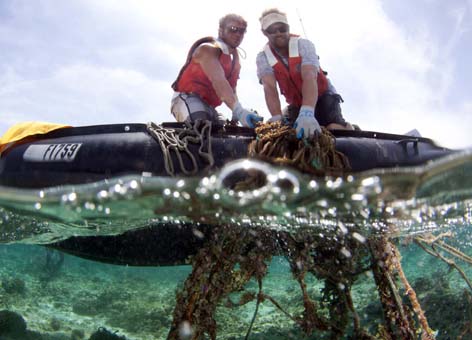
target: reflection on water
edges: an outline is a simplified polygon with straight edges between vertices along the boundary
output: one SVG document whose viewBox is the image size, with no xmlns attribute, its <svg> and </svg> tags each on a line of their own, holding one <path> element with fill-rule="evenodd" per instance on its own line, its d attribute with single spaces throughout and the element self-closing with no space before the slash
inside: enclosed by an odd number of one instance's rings
<svg viewBox="0 0 472 340">
<path fill-rule="evenodd" d="M 191 271 L 191 266 L 157 267 L 138 267 L 116 266 L 90 261 L 67 255 L 38 246 L 67 239 L 73 236 L 97 236 L 116 235 L 144 228 L 196 226 L 194 233 L 200 232 L 199 226 L 234 228 L 258 228 L 270 231 L 273 238 L 282 233 L 317 240 L 324 239 L 347 244 L 334 248 L 346 258 L 353 257 L 347 239 L 362 245 L 379 236 L 388 236 L 401 252 L 403 271 L 416 292 L 432 329 L 437 331 L 437 338 L 448 339 L 467 333 L 472 288 L 469 283 L 471 259 L 472 155 L 471 151 L 438 160 L 422 167 L 387 170 L 375 170 L 342 178 L 311 178 L 288 168 L 281 168 L 250 160 L 239 161 L 206 178 L 123 177 L 90 184 L 31 190 L 0 188 L 0 256 L 0 310 L 16 311 L 26 319 L 28 328 L 51 338 L 64 334 L 64 339 L 88 339 L 91 333 L 99 327 L 116 330 L 130 339 L 166 338 L 172 319 L 177 291 L 182 290 L 185 278 Z M 250 339 L 301 337 L 304 333 L 288 315 L 299 315 L 304 311 L 300 288 L 290 271 L 290 261 L 277 256 L 271 260 L 268 274 L 264 278 L 264 293 L 285 307 L 284 311 L 266 300 L 259 304 Z M 381 336 L 382 331 L 376 328 L 384 316 L 372 273 L 367 271 L 352 282 L 352 298 L 359 315 L 351 313 L 370 334 Z M 228 308 L 222 300 L 217 310 L 218 338 L 243 339 L 253 318 L 256 302 L 252 301 L 242 306 Z M 322 316 L 327 318 L 334 312 L 328 308 L 327 290 L 335 289 L 311 274 L 306 280 L 308 294 L 319 303 Z M 252 278 L 244 288 L 257 293 L 258 282 Z M 244 294 L 237 291 L 231 301 L 237 301 Z"/>
</svg>

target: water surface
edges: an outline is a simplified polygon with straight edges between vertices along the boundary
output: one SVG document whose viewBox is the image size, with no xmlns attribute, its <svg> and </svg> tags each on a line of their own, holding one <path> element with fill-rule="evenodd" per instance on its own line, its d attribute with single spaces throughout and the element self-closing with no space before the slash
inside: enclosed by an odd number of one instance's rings
<svg viewBox="0 0 472 340">
<path fill-rule="evenodd" d="M 402 267 L 438 339 L 452 339 L 464 332 L 464 338 L 472 338 L 469 328 L 472 290 L 467 281 L 471 274 L 472 206 L 472 152 L 466 151 L 417 167 L 371 171 L 342 178 L 312 178 L 289 168 L 282 168 L 251 160 L 238 161 L 204 178 L 175 178 L 128 176 L 89 184 L 29 190 L 0 187 L 0 310 L 10 310 L 22 314 L 29 330 L 39 332 L 43 339 L 86 339 L 101 326 L 129 339 L 165 339 L 169 331 L 176 302 L 176 292 L 180 291 L 192 269 L 190 265 L 137 267 L 112 265 L 64 254 L 43 246 L 75 236 L 94 236 L 117 235 L 135 230 L 173 225 L 177 228 L 190 225 L 198 227 L 252 228 L 268 230 L 274 238 L 281 233 L 331 242 L 340 259 L 353 257 L 352 245 L 364 246 L 373 238 L 386 237 L 400 250 Z M 270 259 L 268 272 L 263 281 L 263 292 L 281 304 L 292 317 L 304 312 L 300 287 L 290 271 L 289 261 L 281 255 Z M 362 327 L 374 336 L 379 336 L 378 325 L 382 323 L 383 315 L 378 292 L 372 273 L 367 270 L 352 282 L 352 296 Z M 259 305 L 249 339 L 301 338 L 304 334 L 299 326 L 271 302 L 266 300 Z M 227 308 L 222 300 L 215 313 L 218 329 L 218 339 L 244 339 L 253 318 L 256 305 L 255 300 L 239 307 Z M 312 273 L 306 277 L 308 293 L 320 305 L 320 313 L 329 318 L 328 302 L 323 299 L 326 282 Z M 435 256 L 418 246 L 418 240 L 423 240 L 423 246 L 431 248 L 427 241 L 441 235 L 435 248 L 442 257 Z M 253 278 L 245 287 L 245 291 L 258 292 L 257 282 Z M 313 332 L 312 339 L 328 337 L 328 332 Z M 230 297 L 236 302 L 243 292 L 235 292 Z M 408 301 L 404 290 L 400 289 L 401 297 Z M 235 183 L 246 179 L 242 186 Z M 349 325 L 346 335 L 353 330 Z"/>
</svg>

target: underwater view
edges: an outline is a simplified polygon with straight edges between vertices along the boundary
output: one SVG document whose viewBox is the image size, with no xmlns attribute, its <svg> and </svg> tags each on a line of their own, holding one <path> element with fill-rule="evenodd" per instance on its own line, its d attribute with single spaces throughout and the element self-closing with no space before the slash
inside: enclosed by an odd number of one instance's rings
<svg viewBox="0 0 472 340">
<path fill-rule="evenodd" d="M 236 161 L 206 177 L 180 177 L 127 176 L 88 184 L 54 187 L 38 190 L 0 187 L 0 339 L 76 340 L 81 339 L 391 339 L 472 339 L 472 150 L 465 150 L 418 167 L 361 172 L 345 177 L 312 177 L 288 168 L 248 159 Z"/>
</svg>

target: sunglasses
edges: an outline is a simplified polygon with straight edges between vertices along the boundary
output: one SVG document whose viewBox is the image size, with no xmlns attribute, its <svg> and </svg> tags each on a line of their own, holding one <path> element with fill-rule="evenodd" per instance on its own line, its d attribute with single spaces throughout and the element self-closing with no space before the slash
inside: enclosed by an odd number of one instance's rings
<svg viewBox="0 0 472 340">
<path fill-rule="evenodd" d="M 265 30 L 265 32 L 271 35 L 276 34 L 278 32 L 283 33 L 287 33 L 289 29 L 287 25 L 281 25 L 283 26 L 274 27 L 270 27 Z"/>
<path fill-rule="evenodd" d="M 230 26 L 226 28 L 232 33 L 238 33 L 245 34 L 246 32 L 246 28 L 244 27 Z"/>
</svg>

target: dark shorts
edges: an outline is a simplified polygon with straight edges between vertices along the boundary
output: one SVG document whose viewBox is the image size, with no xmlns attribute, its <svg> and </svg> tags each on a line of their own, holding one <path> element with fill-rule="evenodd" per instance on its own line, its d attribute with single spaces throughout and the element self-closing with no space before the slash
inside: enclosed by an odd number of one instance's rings
<svg viewBox="0 0 472 340">
<path fill-rule="evenodd" d="M 330 93 L 326 93 L 319 97 L 315 109 L 315 117 L 320 125 L 325 126 L 325 127 L 333 123 L 339 124 L 343 126 L 347 126 L 347 123 L 343 117 L 341 108 L 340 104 L 342 101 L 342 97 L 338 94 Z M 289 105 L 288 110 L 289 116 L 291 120 L 295 121 L 298 116 L 299 110 L 300 108 L 293 105 Z"/>
</svg>

